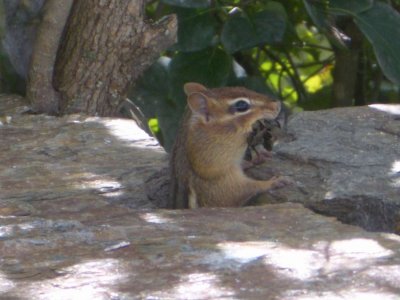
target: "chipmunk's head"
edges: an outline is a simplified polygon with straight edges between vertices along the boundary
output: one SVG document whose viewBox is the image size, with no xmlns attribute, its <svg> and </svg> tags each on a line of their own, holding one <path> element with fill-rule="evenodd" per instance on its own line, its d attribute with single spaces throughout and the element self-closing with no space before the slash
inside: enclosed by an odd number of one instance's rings
<svg viewBox="0 0 400 300">
<path fill-rule="evenodd" d="M 246 132 L 250 132 L 254 123 L 258 120 L 263 119 L 275 119 L 279 114 L 281 107 L 281 103 L 272 99 L 265 95 L 260 94 L 242 87 L 228 87 L 209 89 L 198 83 L 185 83 L 184 90 L 187 96 L 188 107 L 190 108 L 193 119 L 204 124 L 216 125 L 217 124 L 230 126 L 234 125 L 236 129 Z"/>
</svg>

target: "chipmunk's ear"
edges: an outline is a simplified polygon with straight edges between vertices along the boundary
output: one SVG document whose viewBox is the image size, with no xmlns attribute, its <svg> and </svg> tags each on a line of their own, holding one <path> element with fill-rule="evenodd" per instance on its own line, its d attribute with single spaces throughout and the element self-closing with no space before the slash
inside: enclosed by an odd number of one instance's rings
<svg viewBox="0 0 400 300">
<path fill-rule="evenodd" d="M 188 96 L 193 93 L 206 91 L 207 89 L 206 87 L 201 84 L 193 82 L 189 82 L 184 85 L 184 91 L 187 96 Z"/>
<path fill-rule="evenodd" d="M 198 92 L 190 93 L 187 99 L 188 105 L 190 109 L 194 115 L 199 117 L 205 121 L 207 123 L 210 119 L 210 107 L 211 101 L 207 96 L 202 93 Z"/>
</svg>

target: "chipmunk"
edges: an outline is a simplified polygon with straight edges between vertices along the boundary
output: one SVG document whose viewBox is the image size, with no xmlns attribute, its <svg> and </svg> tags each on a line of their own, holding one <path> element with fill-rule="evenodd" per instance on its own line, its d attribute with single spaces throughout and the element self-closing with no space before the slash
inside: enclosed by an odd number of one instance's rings
<svg viewBox="0 0 400 300">
<path fill-rule="evenodd" d="M 248 145 L 247 140 L 253 129 L 253 124 L 260 119 L 276 119 L 282 106 L 279 101 L 273 101 L 268 97 L 242 87 L 228 87 L 209 89 L 198 83 L 185 83 L 184 88 L 187 99 L 187 106 L 182 121 L 172 152 L 170 160 L 171 184 L 170 196 L 168 207 L 173 208 L 217 207 L 228 206 L 242 206 L 254 195 L 285 184 L 285 180 L 277 177 L 264 181 L 252 179 L 246 176 L 243 171 L 242 162 Z"/>
</svg>

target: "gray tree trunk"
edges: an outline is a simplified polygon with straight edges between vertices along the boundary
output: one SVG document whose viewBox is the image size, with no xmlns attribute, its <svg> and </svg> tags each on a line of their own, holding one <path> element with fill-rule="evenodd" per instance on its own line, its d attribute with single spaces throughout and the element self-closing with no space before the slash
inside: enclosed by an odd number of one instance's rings
<svg viewBox="0 0 400 300">
<path fill-rule="evenodd" d="M 84 113 L 89 115 L 112 116 L 117 115 L 119 109 L 127 94 L 128 86 L 137 79 L 148 66 L 166 49 L 176 41 L 177 23 L 175 16 L 169 16 L 154 24 L 146 23 L 144 13 L 144 0 L 106 0 L 102 1 L 92 0 L 67 1 L 47 0 L 43 22 L 40 26 L 32 60 L 32 66 L 30 74 L 27 93 L 34 109 L 38 112 L 54 114 Z M 69 4 L 73 5 L 70 11 Z"/>
</svg>

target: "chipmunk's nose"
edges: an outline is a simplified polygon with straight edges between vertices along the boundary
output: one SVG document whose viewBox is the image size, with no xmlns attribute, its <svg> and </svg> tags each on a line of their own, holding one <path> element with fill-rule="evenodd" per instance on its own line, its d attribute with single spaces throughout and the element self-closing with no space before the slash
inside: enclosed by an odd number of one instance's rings
<svg viewBox="0 0 400 300">
<path fill-rule="evenodd" d="M 266 106 L 267 110 L 267 114 L 266 118 L 271 119 L 275 119 L 279 114 L 281 110 L 281 102 L 277 100 L 278 101 L 273 101 L 269 102 Z"/>
<path fill-rule="evenodd" d="M 272 119 L 275 119 L 279 114 L 281 110 L 281 102 L 277 100 L 276 101 L 272 101 L 268 103 L 268 111 L 269 109 L 271 116 L 272 114 Z"/>
</svg>

